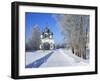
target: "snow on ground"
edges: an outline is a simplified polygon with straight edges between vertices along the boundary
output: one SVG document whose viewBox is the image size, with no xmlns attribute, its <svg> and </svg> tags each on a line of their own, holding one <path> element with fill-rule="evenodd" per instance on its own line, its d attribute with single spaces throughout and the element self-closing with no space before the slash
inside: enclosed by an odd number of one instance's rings
<svg viewBox="0 0 100 81">
<path fill-rule="evenodd" d="M 72 53 L 71 49 L 57 49 L 55 50 L 50 50 L 52 51 L 48 50 L 44 51 L 40 50 L 33 52 L 26 52 L 26 68 L 36 68 L 41 67 L 39 68 L 44 67 L 54 67 L 69 66 L 79 66 L 88 65 L 89 63 L 89 59 L 85 60 L 73 54 Z"/>
<path fill-rule="evenodd" d="M 52 51 L 48 50 L 45 51 L 41 50 L 37 50 L 39 51 L 31 52 L 26 52 L 26 57 L 25 55 L 26 61 L 25 60 L 26 63 L 25 64 L 27 65 L 41 58 L 45 56 Z"/>
<path fill-rule="evenodd" d="M 70 49 L 69 50 L 59 49 L 57 50 L 54 51 L 54 52 L 50 57 L 47 62 L 43 63 L 40 67 L 54 67 L 58 66 L 56 67 L 60 66 L 58 67 L 63 66 L 74 66 L 81 65 L 79 66 L 84 65 L 88 65 L 87 61 L 86 61 L 79 57 L 73 54 L 72 53 Z"/>
<path fill-rule="evenodd" d="M 53 53 L 53 51 L 48 54 L 44 56 L 43 57 L 36 60 L 29 64 L 24 67 L 28 68 L 37 68 L 41 66 L 41 64 L 45 63 L 45 61 L 46 63 L 48 59 Z"/>
</svg>

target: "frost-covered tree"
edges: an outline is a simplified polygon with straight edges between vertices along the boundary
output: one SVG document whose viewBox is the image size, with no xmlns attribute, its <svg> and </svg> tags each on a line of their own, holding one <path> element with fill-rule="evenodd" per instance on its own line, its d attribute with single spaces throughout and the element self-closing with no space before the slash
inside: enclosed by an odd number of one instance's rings
<svg viewBox="0 0 100 81">
<path fill-rule="evenodd" d="M 32 27 L 29 40 L 28 41 L 26 44 L 26 50 L 38 50 L 39 49 L 40 41 L 40 31 L 38 26 L 36 25 L 33 27 Z"/>
<path fill-rule="evenodd" d="M 89 32 L 89 16 L 87 15 L 78 15 L 67 14 L 63 15 L 55 15 L 55 18 L 61 30 L 63 35 L 64 35 L 64 42 L 70 44 L 71 48 L 72 48 L 72 52 L 81 57 L 86 58 L 86 47 L 87 39 L 86 35 L 87 37 L 87 32 Z"/>
</svg>

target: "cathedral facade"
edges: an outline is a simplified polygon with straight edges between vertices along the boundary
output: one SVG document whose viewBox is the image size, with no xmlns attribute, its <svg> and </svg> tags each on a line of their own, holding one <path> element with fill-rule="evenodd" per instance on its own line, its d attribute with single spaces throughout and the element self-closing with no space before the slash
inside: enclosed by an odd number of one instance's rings
<svg viewBox="0 0 100 81">
<path fill-rule="evenodd" d="M 41 40 L 40 49 L 43 50 L 50 50 L 54 49 L 54 44 L 53 33 L 47 28 L 49 27 L 45 27 L 44 31 L 41 33 Z"/>
</svg>

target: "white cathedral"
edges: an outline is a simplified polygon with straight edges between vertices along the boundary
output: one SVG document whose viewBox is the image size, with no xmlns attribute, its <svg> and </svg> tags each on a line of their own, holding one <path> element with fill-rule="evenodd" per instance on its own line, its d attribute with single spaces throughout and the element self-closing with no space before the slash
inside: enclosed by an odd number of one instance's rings
<svg viewBox="0 0 100 81">
<path fill-rule="evenodd" d="M 43 50 L 50 50 L 54 49 L 54 44 L 53 33 L 47 28 L 49 27 L 45 27 L 44 31 L 41 33 L 41 40 L 40 49 Z"/>
</svg>

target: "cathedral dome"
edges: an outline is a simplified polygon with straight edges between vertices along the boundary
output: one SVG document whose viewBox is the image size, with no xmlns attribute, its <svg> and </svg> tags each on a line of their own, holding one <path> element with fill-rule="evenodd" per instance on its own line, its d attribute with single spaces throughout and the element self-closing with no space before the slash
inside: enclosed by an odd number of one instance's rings
<svg viewBox="0 0 100 81">
<path fill-rule="evenodd" d="M 45 33 L 49 33 L 50 31 L 47 26 L 44 30 Z"/>
</svg>

